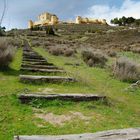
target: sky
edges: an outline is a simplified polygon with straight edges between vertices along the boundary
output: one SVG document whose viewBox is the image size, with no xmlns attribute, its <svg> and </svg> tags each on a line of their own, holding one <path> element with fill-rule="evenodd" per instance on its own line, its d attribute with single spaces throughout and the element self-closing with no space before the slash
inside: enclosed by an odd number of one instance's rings
<svg viewBox="0 0 140 140">
<path fill-rule="evenodd" d="M 125 16 L 128 17 L 132 16 L 136 18 L 140 18 L 140 0 L 6 0 L 7 2 L 7 8 L 5 16 L 2 25 L 6 27 L 7 29 L 18 28 L 27 28 L 28 20 L 32 19 L 33 21 L 37 20 L 37 16 L 41 13 L 45 12 L 49 12 L 57 15 L 61 21 L 74 20 L 75 20 L 76 16 L 90 17 L 93 18 L 106 19 L 109 23 L 112 18 Z M 2 13 L 4 0 L 0 0 L 0 18 Z"/>
</svg>

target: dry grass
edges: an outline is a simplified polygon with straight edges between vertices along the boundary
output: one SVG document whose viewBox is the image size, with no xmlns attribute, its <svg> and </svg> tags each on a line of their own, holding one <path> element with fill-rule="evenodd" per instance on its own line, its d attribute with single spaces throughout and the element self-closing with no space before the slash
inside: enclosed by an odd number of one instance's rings
<svg viewBox="0 0 140 140">
<path fill-rule="evenodd" d="M 82 57 L 84 61 L 87 65 L 91 67 L 96 66 L 94 67 L 99 67 L 103 68 L 105 66 L 108 59 L 107 58 L 101 51 L 96 51 L 98 50 L 94 51 L 89 51 L 91 50 L 87 51 L 82 51 Z"/>
<path fill-rule="evenodd" d="M 113 66 L 113 72 L 114 76 L 123 81 L 136 81 L 140 79 L 140 65 L 138 65 L 138 64 L 134 62 L 129 60 L 129 59 L 122 57 L 118 59 Z"/>
<path fill-rule="evenodd" d="M 49 53 L 53 55 L 58 56 L 63 54 L 63 48 L 55 47 L 50 47 L 49 49 Z"/>
<path fill-rule="evenodd" d="M 8 44 L 18 48 L 21 47 L 22 43 L 22 40 L 18 38 L 8 38 L 7 37 L 6 42 L 8 42 Z"/>
<path fill-rule="evenodd" d="M 75 51 L 72 49 L 67 48 L 64 52 L 64 55 L 68 57 L 72 56 L 73 54 L 74 56 Z"/>
<path fill-rule="evenodd" d="M 117 55 L 116 51 L 110 50 L 109 50 L 106 52 L 108 56 L 112 57 L 116 57 Z"/>
<path fill-rule="evenodd" d="M 138 48 L 132 48 L 131 51 L 135 53 L 139 53 L 140 55 L 140 47 Z"/>
<path fill-rule="evenodd" d="M 48 48 L 49 49 L 49 53 L 56 56 L 62 55 L 68 57 L 72 56 L 77 52 L 75 51 L 76 50 L 66 47 L 53 46 Z"/>
<path fill-rule="evenodd" d="M 14 47 L 8 43 L 9 42 L 5 39 L 1 38 L 0 41 L 0 67 L 7 67 L 9 64 L 13 59 L 14 51 Z"/>
</svg>

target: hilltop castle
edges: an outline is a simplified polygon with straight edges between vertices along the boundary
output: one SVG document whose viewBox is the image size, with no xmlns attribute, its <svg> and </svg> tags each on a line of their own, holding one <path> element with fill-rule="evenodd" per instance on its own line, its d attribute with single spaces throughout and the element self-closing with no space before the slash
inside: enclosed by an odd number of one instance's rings
<svg viewBox="0 0 140 140">
<path fill-rule="evenodd" d="M 31 19 L 28 24 L 28 28 L 31 28 L 35 26 L 43 26 L 50 25 L 54 25 L 60 22 L 57 20 L 59 20 L 57 16 L 56 15 L 45 12 L 45 13 L 40 14 L 38 17 L 38 21 L 33 22 Z"/>
<path fill-rule="evenodd" d="M 81 16 L 77 16 L 79 17 L 76 17 L 76 24 L 100 24 L 107 25 L 107 23 L 105 19 L 100 19 L 86 18 L 82 18 Z"/>
<path fill-rule="evenodd" d="M 28 23 L 28 28 L 30 29 L 36 26 L 45 26 L 50 25 L 63 24 L 63 23 L 63 22 L 61 22 L 60 22 L 58 17 L 56 15 L 46 12 L 41 14 L 38 16 L 38 21 L 33 22 L 31 19 Z M 98 24 L 107 25 L 107 23 L 105 19 L 100 19 L 86 18 L 82 18 L 81 16 L 77 16 L 79 17 L 76 17 L 76 21 L 74 22 L 69 23 L 71 22 L 64 22 L 65 23 L 70 24 Z"/>
</svg>

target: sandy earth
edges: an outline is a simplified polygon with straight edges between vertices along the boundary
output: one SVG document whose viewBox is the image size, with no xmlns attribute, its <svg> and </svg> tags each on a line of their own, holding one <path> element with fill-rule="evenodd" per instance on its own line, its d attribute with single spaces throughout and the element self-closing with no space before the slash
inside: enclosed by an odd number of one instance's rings
<svg viewBox="0 0 140 140">
<path fill-rule="evenodd" d="M 62 115 L 56 115 L 52 113 L 35 113 L 35 117 L 38 118 L 45 120 L 45 121 L 50 123 L 54 125 L 63 125 L 67 122 L 71 121 L 75 119 L 79 119 L 85 121 L 85 123 L 89 123 L 88 122 L 91 118 L 92 117 L 88 117 L 84 115 L 80 112 L 71 112 L 73 111 L 69 112 L 68 114 Z"/>
</svg>

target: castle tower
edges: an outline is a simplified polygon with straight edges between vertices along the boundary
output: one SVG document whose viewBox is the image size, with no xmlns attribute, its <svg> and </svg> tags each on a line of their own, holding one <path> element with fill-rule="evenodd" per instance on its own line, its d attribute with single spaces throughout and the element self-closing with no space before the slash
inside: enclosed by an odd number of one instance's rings
<svg viewBox="0 0 140 140">
<path fill-rule="evenodd" d="M 34 25 L 32 20 L 29 20 L 28 24 L 28 28 L 31 29 Z"/>
<path fill-rule="evenodd" d="M 103 19 L 102 22 L 102 24 L 107 25 L 107 23 L 106 19 Z"/>
<path fill-rule="evenodd" d="M 58 19 L 56 15 L 52 15 L 51 18 L 51 25 L 54 25 L 58 23 Z"/>
<path fill-rule="evenodd" d="M 76 18 L 76 24 L 81 24 L 82 20 L 83 19 L 79 16 L 77 17 Z"/>
</svg>

